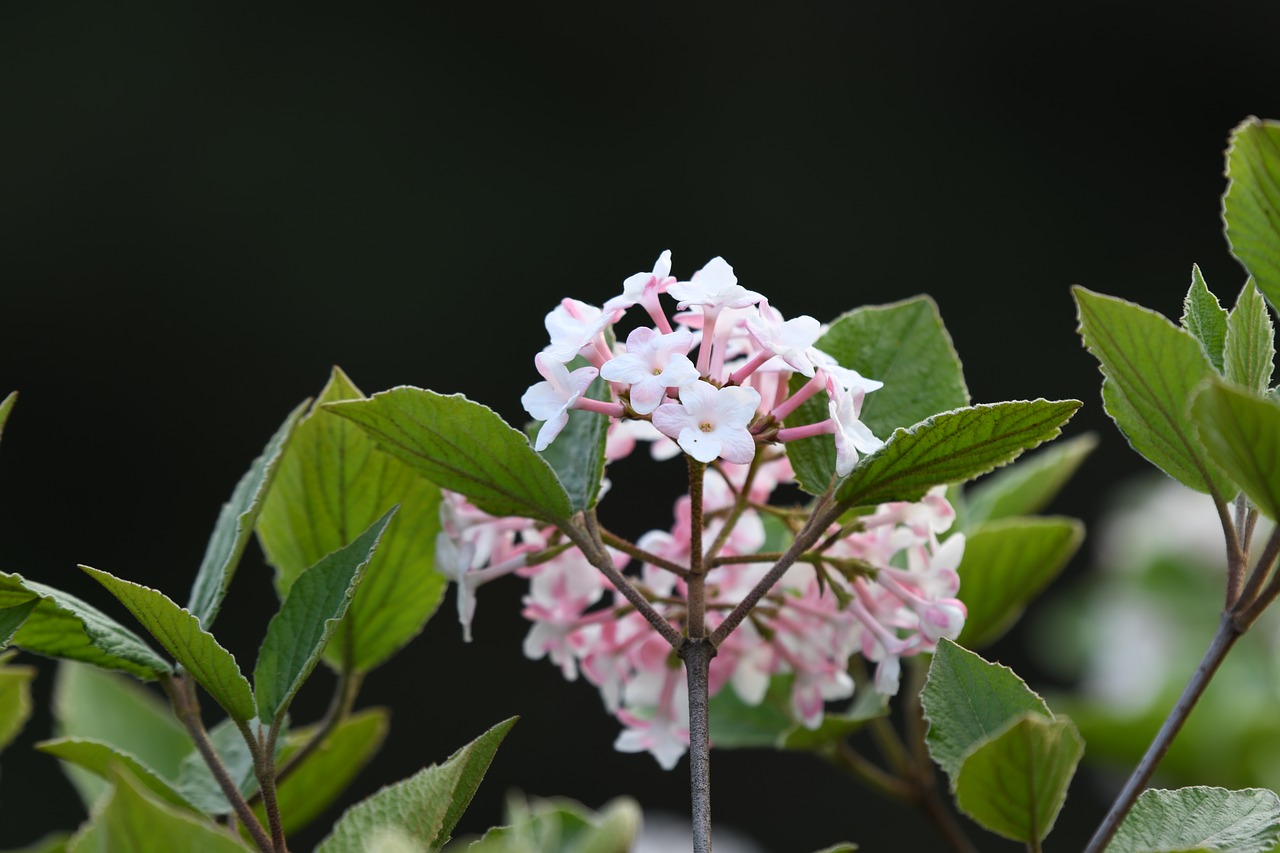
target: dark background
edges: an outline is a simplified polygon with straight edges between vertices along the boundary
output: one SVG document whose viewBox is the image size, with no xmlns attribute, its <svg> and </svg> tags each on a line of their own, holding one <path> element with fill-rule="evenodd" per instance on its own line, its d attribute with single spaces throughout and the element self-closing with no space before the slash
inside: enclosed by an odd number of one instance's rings
<svg viewBox="0 0 1280 853">
<path fill-rule="evenodd" d="M 974 401 L 1075 396 L 1087 404 L 1068 432 L 1099 431 L 1104 443 L 1055 509 L 1095 521 L 1098 496 L 1139 464 L 1100 409 L 1096 366 L 1079 345 L 1068 286 L 1076 282 L 1177 315 L 1193 261 L 1227 302 L 1244 280 L 1221 235 L 1222 154 L 1229 129 L 1248 114 L 1280 118 L 1274 51 L 1280 15 L 1261 4 L 1031 4 L 1021 9 L 871 3 L 319 5 L 303 8 L 197 4 L 7 2 L 0 12 L 0 391 L 22 392 L 0 450 L 0 567 L 75 591 L 128 620 L 74 565 L 88 563 L 179 596 L 187 590 L 222 501 L 282 418 L 339 364 L 369 393 L 401 383 L 466 393 L 519 423 L 546 312 L 565 294 L 599 304 L 668 247 L 682 279 L 717 254 L 786 314 L 832 319 L 847 308 L 929 292 L 938 302 L 964 363 Z M 358 798 L 447 754 L 505 716 L 522 715 L 459 830 L 473 832 L 498 821 L 507 789 L 573 796 L 593 806 L 632 793 L 648 808 L 687 811 L 687 765 L 665 774 L 651 758 L 612 752 L 616 727 L 586 683 L 565 684 L 551 665 L 522 659 L 518 581 L 483 589 L 474 645 L 462 645 L 449 599 L 420 639 L 369 679 L 361 703 L 394 706 L 392 736 L 351 794 Z M 882 803 L 805 756 L 717 753 L 715 815 L 776 851 L 806 851 L 849 837 L 870 850 L 933 849 L 934 837 L 912 812 Z M 29 750 L 49 729 L 41 715 L 5 754 L 0 785 L 0 847 L 80 821 L 80 808 L 53 761 Z M 247 662 L 275 604 L 257 547 L 246 556 L 218 633 Z M 1079 776 L 1050 849 L 1077 847 L 1096 818 L 1101 779 Z M 326 675 L 295 706 L 303 719 L 321 713 Z M 1026 669 L 1018 632 L 993 654 Z M 37 699 L 46 702 L 52 667 L 40 660 Z M 984 850 L 1008 848 L 975 828 Z M 306 850 L 322 831 L 294 839 Z"/>
</svg>

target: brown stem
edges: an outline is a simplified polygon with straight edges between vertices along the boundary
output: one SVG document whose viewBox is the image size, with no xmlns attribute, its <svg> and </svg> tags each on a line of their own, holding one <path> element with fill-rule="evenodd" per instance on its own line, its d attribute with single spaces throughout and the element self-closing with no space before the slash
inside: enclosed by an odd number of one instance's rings
<svg viewBox="0 0 1280 853">
<path fill-rule="evenodd" d="M 287 846 L 284 835 L 276 793 L 275 764 L 274 758 L 280 723 L 283 715 L 279 715 L 260 741 L 260 749 L 254 754 L 254 772 L 259 784 L 264 810 L 267 816 L 274 850 L 278 853 L 287 853 Z"/>
<path fill-rule="evenodd" d="M 690 574 L 687 583 L 688 604 L 686 617 L 687 633 L 689 638 L 700 639 L 706 636 L 705 622 L 706 600 L 705 588 L 706 574 L 702 538 L 704 521 L 703 510 L 703 482 L 706 465 L 688 456 L 689 472 L 689 496 L 691 501 Z"/>
<path fill-rule="evenodd" d="M 601 528 L 600 533 L 603 543 L 640 561 L 663 569 L 683 579 L 687 579 L 690 573 L 688 569 L 662 557 L 640 548 L 631 542 Z"/>
<path fill-rule="evenodd" d="M 1237 616 L 1237 622 L 1242 632 L 1248 628 L 1269 604 L 1273 602 L 1280 592 L 1280 574 L 1271 575 L 1272 565 L 1280 554 L 1280 526 L 1278 526 L 1269 537 L 1250 578 L 1249 586 L 1237 605 L 1232 611 Z M 1269 576 L 1270 581 L 1262 592 L 1257 591 L 1262 585 L 1261 581 Z"/>
<path fill-rule="evenodd" d="M 880 795 L 906 803 L 912 803 L 915 799 L 915 792 L 909 783 L 889 773 L 856 751 L 849 742 L 839 741 L 834 750 L 825 756 L 834 764 Z"/>
<path fill-rule="evenodd" d="M 711 824 L 709 710 L 709 665 L 716 652 L 715 646 L 706 638 L 690 638 L 682 643 L 677 653 L 685 663 L 689 697 L 690 771 L 693 844 L 693 853 L 712 853 Z"/>
<path fill-rule="evenodd" d="M 1101 853 L 1106 848 L 1141 792 L 1145 787 L 1223 660 L 1243 631 L 1231 613 L 1224 613 L 1207 651 L 1176 704 L 1091 839 L 1084 853 Z"/>
<path fill-rule="evenodd" d="M 274 853 L 275 847 L 242 795 L 213 747 L 202 721 L 199 708 L 183 685 L 183 679 L 164 675 L 159 682 L 169 699 L 175 715 L 191 736 L 197 750 L 209 768 L 215 780 L 257 847 L 264 853 Z M 251 744 L 251 750 L 256 750 L 256 746 Z"/>
</svg>

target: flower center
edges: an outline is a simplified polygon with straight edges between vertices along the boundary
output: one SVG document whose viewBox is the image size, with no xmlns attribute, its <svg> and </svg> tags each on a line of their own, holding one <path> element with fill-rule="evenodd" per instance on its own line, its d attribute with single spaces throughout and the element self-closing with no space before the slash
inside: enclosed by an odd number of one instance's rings
<svg viewBox="0 0 1280 853">
<path fill-rule="evenodd" d="M 702 422 L 699 427 L 702 432 L 706 433 L 710 433 L 714 431 L 714 425 L 707 422 Z"/>
</svg>

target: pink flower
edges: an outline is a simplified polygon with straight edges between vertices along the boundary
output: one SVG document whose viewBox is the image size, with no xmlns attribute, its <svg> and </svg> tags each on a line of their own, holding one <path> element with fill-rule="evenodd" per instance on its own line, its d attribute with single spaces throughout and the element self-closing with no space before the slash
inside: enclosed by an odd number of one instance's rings
<svg viewBox="0 0 1280 853">
<path fill-rule="evenodd" d="M 715 257 L 693 275 L 690 281 L 671 284 L 668 289 L 668 294 L 679 301 L 677 308 L 682 310 L 691 305 L 701 306 L 707 311 L 718 311 L 725 308 L 745 308 L 757 303 L 762 298 L 761 294 L 747 290 L 739 285 L 731 267 L 722 257 Z"/>
<path fill-rule="evenodd" d="M 698 380 L 698 372 L 687 356 L 693 341 L 692 334 L 685 329 L 663 335 L 647 327 L 640 327 L 630 333 L 626 342 L 627 352 L 603 364 L 600 375 L 608 381 L 630 384 L 630 404 L 637 414 L 650 414 L 660 405 L 670 387 L 678 388 Z"/>
<path fill-rule="evenodd" d="M 579 400 L 598 374 L 597 368 L 588 366 L 577 369 L 570 373 L 564 363 L 544 352 L 535 356 L 535 365 L 545 380 L 530 387 L 522 397 L 521 402 L 527 412 L 536 420 L 545 421 L 539 431 L 535 445 L 535 450 L 542 451 L 551 443 L 567 423 L 568 412 Z"/>
<path fill-rule="evenodd" d="M 567 363 L 580 354 L 598 363 L 608 355 L 600 335 L 603 330 L 617 319 L 617 312 L 603 312 L 600 308 L 566 297 L 555 309 L 546 316 L 544 323 L 551 340 L 546 352 L 558 362 Z"/>
<path fill-rule="evenodd" d="M 760 399 L 759 393 L 750 388 L 736 387 L 718 388 L 704 381 L 697 381 L 680 389 L 680 403 L 667 403 L 657 408 L 652 415 L 654 426 L 668 436 L 674 438 L 683 450 L 698 461 L 708 463 L 718 458 L 737 463 L 749 463 L 755 454 L 755 440 L 747 429 L 755 415 Z"/>
<path fill-rule="evenodd" d="M 849 474 L 857 463 L 859 451 L 873 454 L 885 444 L 874 435 L 868 427 L 859 420 L 860 411 L 865 394 L 860 388 L 846 393 L 834 379 L 828 378 L 827 387 L 830 400 L 828 406 L 830 418 L 835 426 L 834 435 L 836 447 L 836 475 L 843 477 Z"/>
<path fill-rule="evenodd" d="M 766 361 L 770 355 L 778 357 L 792 369 L 808 377 L 814 376 L 815 366 L 810 356 L 810 350 L 823 331 L 821 324 L 815 319 L 807 315 L 784 321 L 782 315 L 762 298 L 759 304 L 759 315 L 746 320 L 746 327 L 751 339 L 763 350 L 745 368 L 734 375 L 736 381 L 740 382 L 758 366 Z"/>
<path fill-rule="evenodd" d="M 623 281 L 623 293 L 608 300 L 604 306 L 604 311 L 608 313 L 623 310 L 638 304 L 645 308 L 659 329 L 665 333 L 670 333 L 671 326 L 660 306 L 658 295 L 666 292 L 676 280 L 670 276 L 671 264 L 671 252 L 667 250 L 661 253 L 651 273 L 636 273 Z"/>
</svg>

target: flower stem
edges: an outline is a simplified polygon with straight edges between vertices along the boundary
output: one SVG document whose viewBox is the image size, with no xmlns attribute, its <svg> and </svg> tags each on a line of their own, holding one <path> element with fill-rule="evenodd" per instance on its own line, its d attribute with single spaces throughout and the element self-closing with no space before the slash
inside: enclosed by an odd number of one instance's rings
<svg viewBox="0 0 1280 853">
<path fill-rule="evenodd" d="M 681 644 L 678 653 L 685 664 L 689 697 L 690 773 L 693 843 L 693 853 L 712 853 L 711 823 L 709 717 L 709 665 L 717 650 L 708 638 L 689 638 Z"/>
<path fill-rule="evenodd" d="M 1145 787 L 1226 655 L 1243 632 L 1232 612 L 1224 613 L 1207 651 L 1176 704 L 1091 839 L 1084 853 L 1103 853 L 1141 792 Z"/>
<path fill-rule="evenodd" d="M 186 689 L 182 677 L 164 676 L 160 679 L 161 686 L 168 697 L 175 714 L 191 736 L 198 751 L 208 767 L 221 790 L 260 851 L 264 853 L 274 853 L 275 847 L 235 784 L 213 746 L 202 722 L 198 704 Z M 251 749 L 256 752 L 256 745 L 251 744 Z"/>
<path fill-rule="evenodd" d="M 688 601 L 686 622 L 688 638 L 701 639 L 706 636 L 705 620 L 706 602 L 705 594 L 706 570 L 703 548 L 703 528 L 704 524 L 703 487 L 706 465 L 688 456 L 689 494 L 691 502 L 690 543 L 690 573 L 686 582 Z"/>
</svg>

